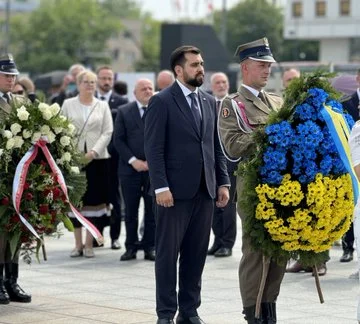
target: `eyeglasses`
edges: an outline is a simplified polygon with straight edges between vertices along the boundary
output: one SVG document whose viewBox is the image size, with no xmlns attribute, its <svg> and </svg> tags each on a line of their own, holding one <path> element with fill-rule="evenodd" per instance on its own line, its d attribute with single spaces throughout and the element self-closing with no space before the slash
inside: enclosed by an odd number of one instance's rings
<svg viewBox="0 0 360 324">
<path fill-rule="evenodd" d="M 13 94 L 22 95 L 24 94 L 24 91 L 22 90 L 18 90 L 20 91 L 13 92 Z"/>
</svg>

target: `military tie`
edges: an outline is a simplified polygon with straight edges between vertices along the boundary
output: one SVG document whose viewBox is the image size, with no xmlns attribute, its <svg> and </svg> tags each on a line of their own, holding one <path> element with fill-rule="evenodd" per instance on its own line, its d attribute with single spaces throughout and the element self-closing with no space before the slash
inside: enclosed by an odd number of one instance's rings
<svg viewBox="0 0 360 324">
<path fill-rule="evenodd" d="M 190 94 L 189 95 L 191 99 L 191 106 L 190 106 L 192 114 L 193 114 L 197 128 L 197 129 L 200 134 L 201 126 L 201 117 L 198 103 L 196 99 L 196 93 L 193 92 Z"/>
<path fill-rule="evenodd" d="M 258 95 L 258 96 L 263 103 L 267 106 L 268 106 L 268 104 L 263 92 L 260 91 Z"/>
<path fill-rule="evenodd" d="M 4 93 L 3 96 L 2 96 L 5 101 L 9 104 L 10 100 L 9 95 L 6 93 Z"/>
</svg>

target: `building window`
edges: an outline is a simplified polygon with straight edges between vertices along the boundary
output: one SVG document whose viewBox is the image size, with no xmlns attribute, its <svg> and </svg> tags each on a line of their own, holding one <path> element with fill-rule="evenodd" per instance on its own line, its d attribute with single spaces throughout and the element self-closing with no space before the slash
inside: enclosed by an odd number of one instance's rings
<svg viewBox="0 0 360 324">
<path fill-rule="evenodd" d="M 322 17 L 326 16 L 326 1 L 316 1 L 316 16 L 318 17 Z"/>
<path fill-rule="evenodd" d="M 349 16 L 350 14 L 350 0 L 340 0 L 340 16 Z"/>
<path fill-rule="evenodd" d="M 302 2 L 298 1 L 294 1 L 296 2 L 293 2 L 292 7 L 292 16 L 295 17 L 301 17 L 302 15 Z"/>
</svg>

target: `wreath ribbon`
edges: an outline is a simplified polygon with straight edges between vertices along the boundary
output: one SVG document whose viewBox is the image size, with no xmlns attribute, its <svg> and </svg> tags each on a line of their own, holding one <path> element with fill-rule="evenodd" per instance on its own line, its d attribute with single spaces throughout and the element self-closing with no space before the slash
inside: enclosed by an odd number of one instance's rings
<svg viewBox="0 0 360 324">
<path fill-rule="evenodd" d="M 13 184 L 12 196 L 14 208 L 22 222 L 36 238 L 42 241 L 40 237 L 33 227 L 20 212 L 20 204 L 23 193 L 28 171 L 30 165 L 37 155 L 40 147 L 52 171 L 56 175 L 55 179 L 63 192 L 69 204 L 71 210 L 80 223 L 86 228 L 99 243 L 103 242 L 103 238 L 101 234 L 94 225 L 85 218 L 72 204 L 69 199 L 66 183 L 62 173 L 52 156 L 46 145 L 48 141 L 46 138 L 41 138 L 28 150 L 18 164 L 16 168 Z"/>
<path fill-rule="evenodd" d="M 351 155 L 350 148 L 348 143 L 348 139 L 350 134 L 350 129 L 342 113 L 335 111 L 331 107 L 324 105 L 320 111 L 328 127 L 331 136 L 338 151 L 340 157 L 346 169 L 349 173 L 351 177 L 352 183 L 354 200 L 354 204 L 356 204 L 359 194 L 359 182 L 356 176 L 351 160 Z"/>
</svg>

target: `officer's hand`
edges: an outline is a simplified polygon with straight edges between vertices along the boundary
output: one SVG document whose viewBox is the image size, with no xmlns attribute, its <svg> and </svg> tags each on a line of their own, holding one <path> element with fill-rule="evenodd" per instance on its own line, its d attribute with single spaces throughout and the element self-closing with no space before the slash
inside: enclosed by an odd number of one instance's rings
<svg viewBox="0 0 360 324">
<path fill-rule="evenodd" d="M 228 187 L 219 187 L 218 190 L 218 198 L 216 202 L 216 206 L 219 208 L 224 208 L 227 204 L 229 200 L 229 191 Z"/>
<path fill-rule="evenodd" d="M 170 207 L 174 206 L 174 202 L 172 194 L 170 190 L 166 190 L 168 191 L 159 192 L 161 193 L 156 194 L 156 201 L 159 206 L 166 207 Z"/>
</svg>

